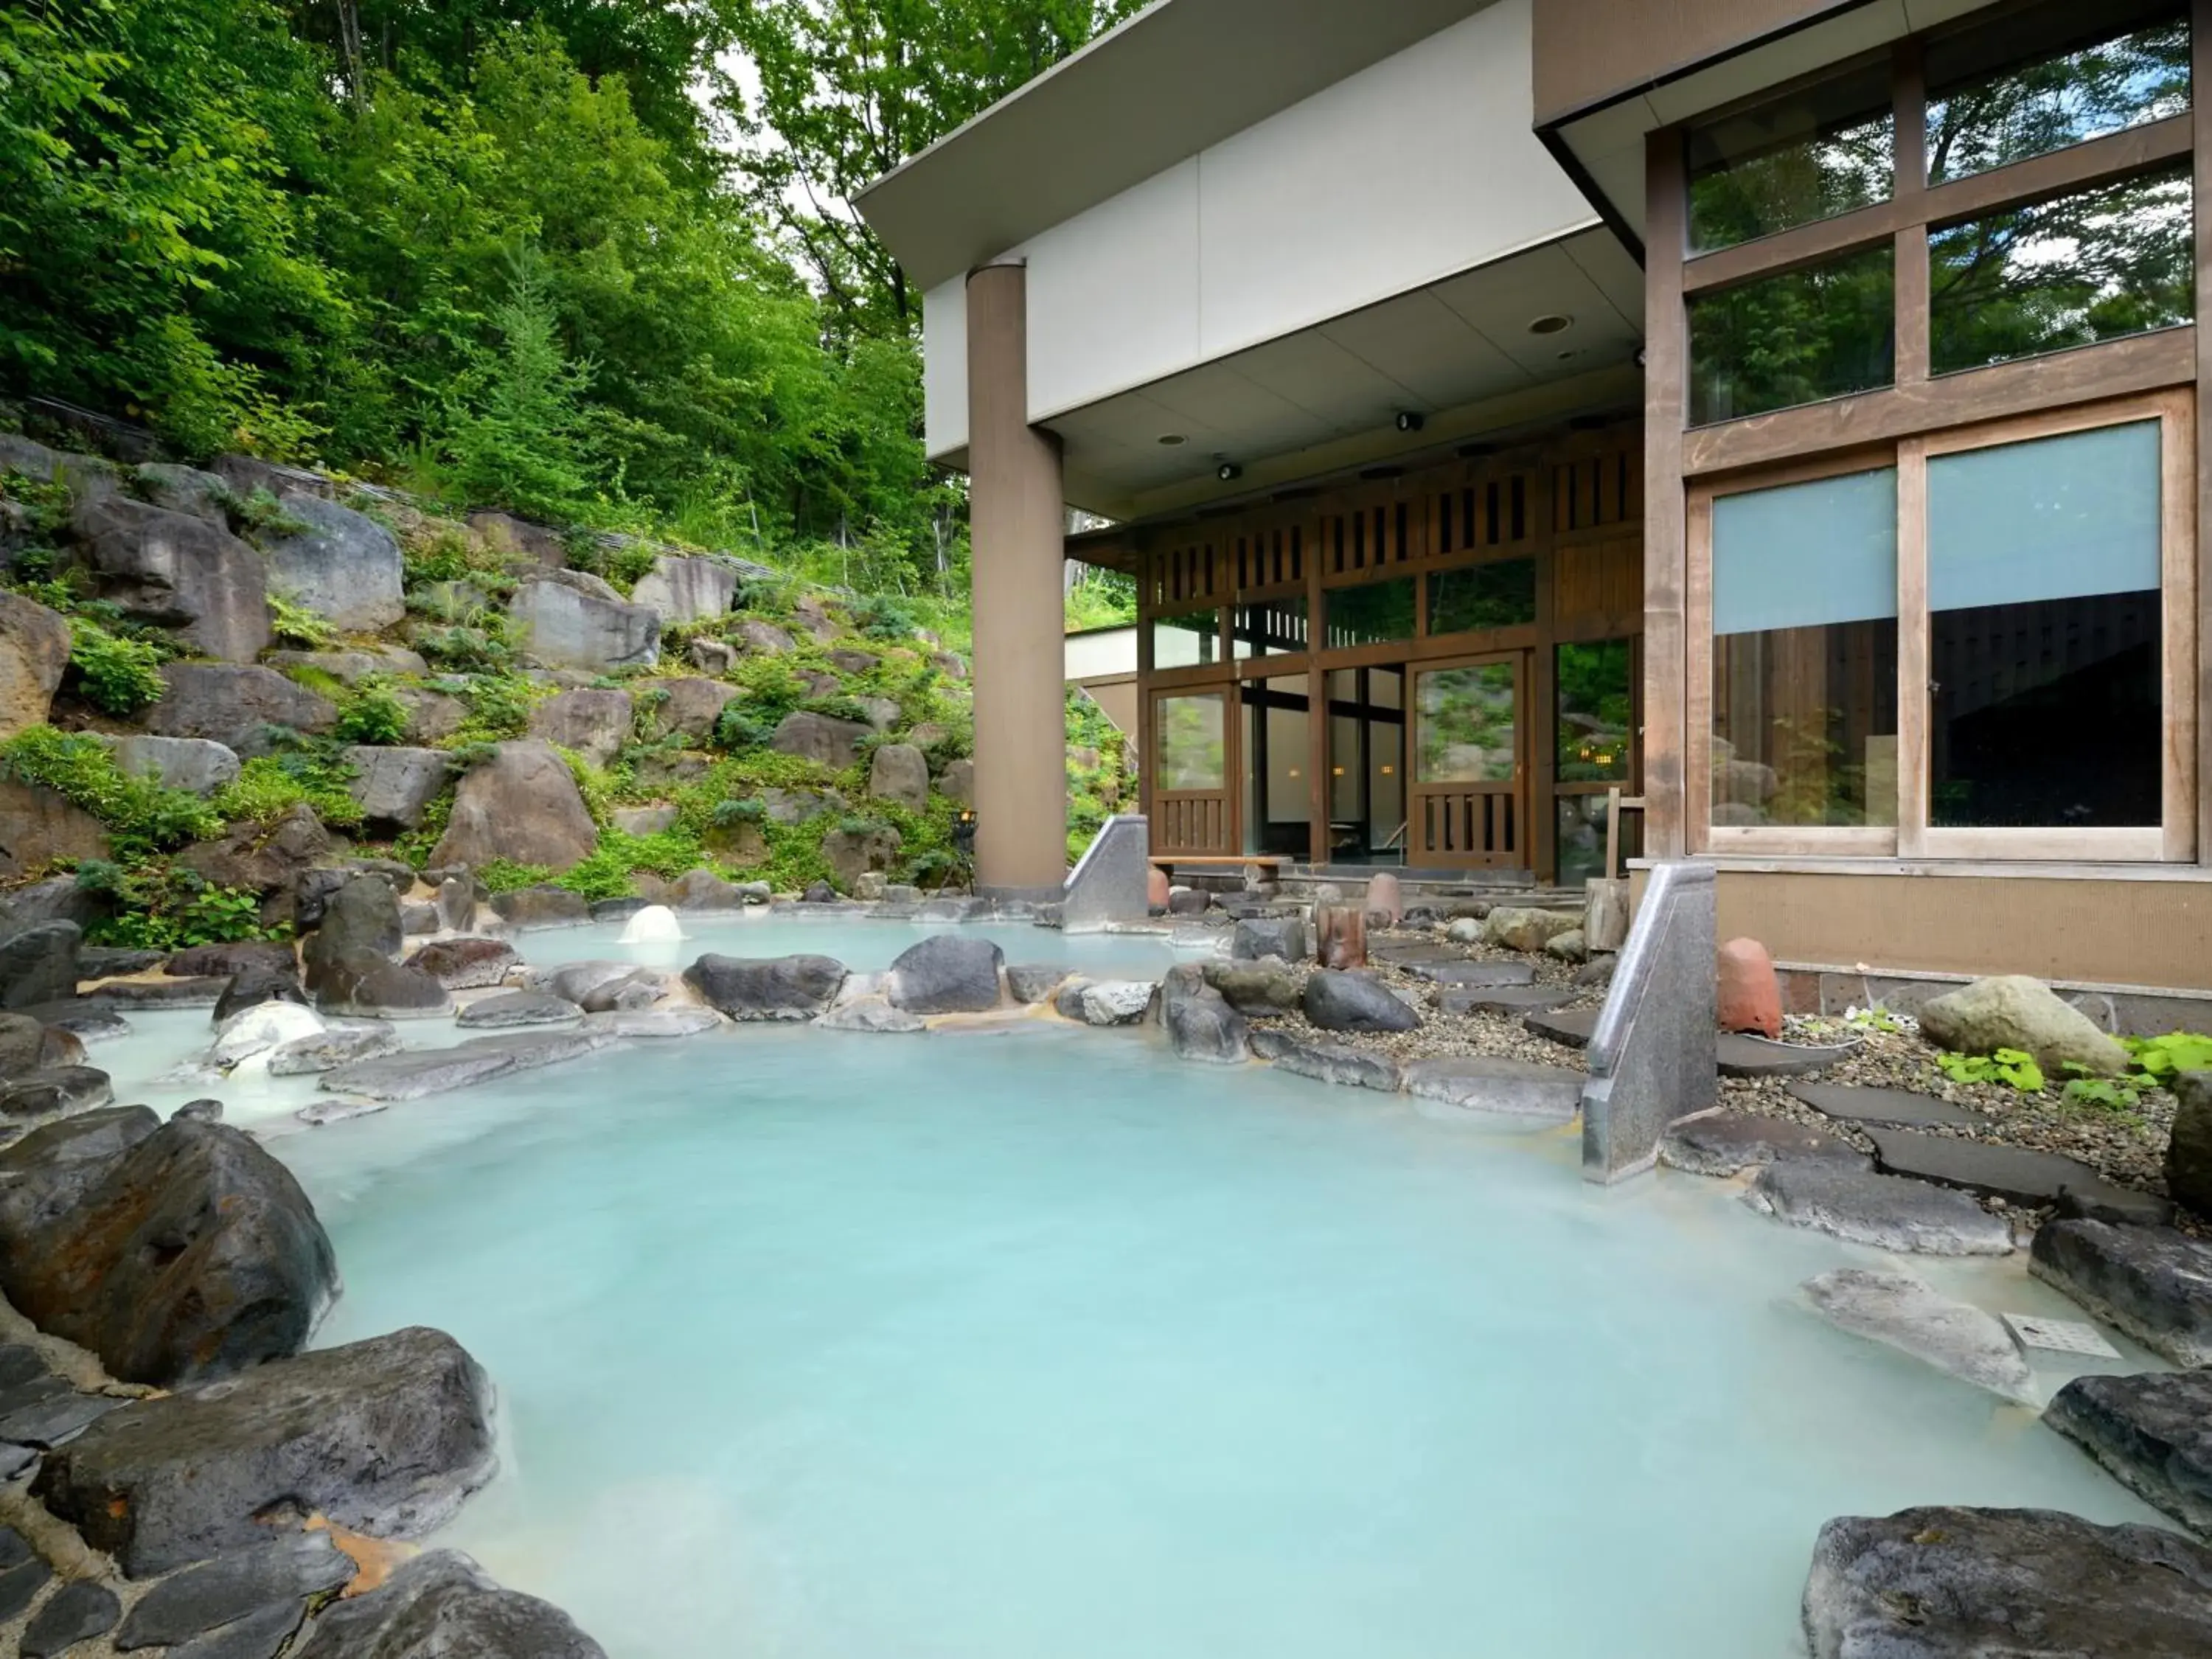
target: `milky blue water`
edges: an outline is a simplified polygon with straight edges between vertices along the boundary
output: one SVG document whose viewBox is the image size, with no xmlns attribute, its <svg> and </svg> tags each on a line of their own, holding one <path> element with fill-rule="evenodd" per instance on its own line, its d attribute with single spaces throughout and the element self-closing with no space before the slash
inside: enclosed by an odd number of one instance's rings
<svg viewBox="0 0 2212 1659">
<path fill-rule="evenodd" d="M 527 956 L 534 963 L 552 963 L 589 959 L 626 960 L 663 968 L 681 968 L 707 951 L 749 957 L 813 952 L 833 957 L 858 972 L 880 971 L 919 939 L 947 930 L 944 924 L 854 919 L 837 913 L 757 909 L 717 915 L 684 914 L 678 919 L 686 936 L 682 941 L 623 945 L 621 923 L 537 931 L 523 936 Z M 1193 933 L 1206 947 L 1177 949 L 1166 935 L 1146 933 L 1066 933 L 1019 921 L 959 927 L 961 936 L 986 938 L 1000 945 L 1010 963 L 1062 963 L 1097 978 L 1120 975 L 1157 979 L 1175 961 L 1200 959 L 1225 935 Z"/>
<path fill-rule="evenodd" d="M 1796 1610 L 1815 1531 L 1826 1517 L 1928 1502 L 2055 1505 L 2105 1521 L 2156 1518 L 2026 1413 L 1820 1322 L 1794 1287 L 1827 1267 L 1883 1258 L 1750 1214 L 1723 1184 L 1668 1173 L 1610 1192 L 1579 1181 L 1571 1133 L 1425 1115 L 1407 1102 L 1246 1068 L 1231 1073 L 1174 1062 L 1139 1035 L 1034 1024 L 993 1036 L 875 1036 L 761 1028 L 606 1051 L 573 1065 L 270 1142 L 306 1183 L 334 1238 L 348 1289 L 317 1342 L 328 1345 L 419 1322 L 452 1330 L 500 1387 L 507 1471 L 444 1535 L 507 1582 L 556 1600 L 621 1659 L 1777 1659 L 1800 1652 Z M 2011 1264 L 1916 1264 L 1944 1287 L 1997 1310 L 2074 1311 Z"/>
</svg>

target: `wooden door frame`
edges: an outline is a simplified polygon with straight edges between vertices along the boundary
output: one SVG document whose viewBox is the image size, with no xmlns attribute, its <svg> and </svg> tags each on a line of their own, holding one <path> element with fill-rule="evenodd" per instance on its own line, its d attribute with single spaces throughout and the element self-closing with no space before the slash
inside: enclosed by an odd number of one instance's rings
<svg viewBox="0 0 2212 1659">
<path fill-rule="evenodd" d="M 1407 769 L 1405 791 L 1408 823 L 1407 856 L 1408 866 L 1415 865 L 1412 823 L 1425 820 L 1419 799 L 1425 794 L 1458 793 L 1510 793 L 1516 829 L 1513 849 L 1507 856 L 1466 854 L 1443 864 L 1425 847 L 1419 850 L 1430 868 L 1531 868 L 1534 845 L 1531 812 L 1533 783 L 1530 750 L 1531 726 L 1529 701 L 1535 668 L 1533 649 L 1518 648 L 1408 663 L 1406 694 Z M 1514 777 L 1509 792 L 1483 783 L 1428 786 L 1419 777 L 1422 716 L 1418 678 L 1423 674 L 1500 664 L 1509 665 L 1514 674 Z"/>
<path fill-rule="evenodd" d="M 1184 684 L 1148 686 L 1142 713 L 1144 770 L 1141 777 L 1144 808 L 1155 830 L 1152 838 L 1154 852 L 1223 854 L 1243 851 L 1239 732 L 1242 709 L 1236 681 L 1224 680 L 1203 684 Z M 1164 698 L 1212 696 L 1223 705 L 1224 781 L 1218 790 L 1164 791 L 1159 788 L 1156 772 L 1162 753 L 1158 737 L 1158 703 Z M 1197 848 L 1167 847 L 1162 830 L 1167 805 L 1174 802 L 1203 799 L 1218 794 L 1223 796 L 1224 847 Z"/>
</svg>

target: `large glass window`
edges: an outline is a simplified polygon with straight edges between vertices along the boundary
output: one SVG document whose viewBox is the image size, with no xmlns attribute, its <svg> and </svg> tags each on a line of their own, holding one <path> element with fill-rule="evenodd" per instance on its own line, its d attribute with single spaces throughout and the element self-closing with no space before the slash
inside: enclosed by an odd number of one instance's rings
<svg viewBox="0 0 2212 1659">
<path fill-rule="evenodd" d="M 1306 859 L 1310 841 L 1310 702 L 1307 676 L 1301 674 L 1243 683 L 1238 690 L 1244 714 L 1244 851 Z"/>
<path fill-rule="evenodd" d="M 1711 544 L 1712 634 L 1711 823 L 1717 826 L 1856 826 L 1894 824 L 1898 800 L 1896 472 L 1889 468 L 1720 497 L 1713 505 Z"/>
<path fill-rule="evenodd" d="M 1510 781 L 1516 775 L 1517 755 L 1517 678 L 1510 662 L 1499 662 L 1419 672 L 1416 676 L 1419 720 L 1417 781 L 1425 783 Z"/>
<path fill-rule="evenodd" d="M 1888 385 L 1894 376 L 1894 255 L 1889 244 L 1696 298 L 1689 304 L 1691 422 L 1704 424 Z"/>
<path fill-rule="evenodd" d="M 2155 827 L 2161 819 L 2160 428 L 2155 420 L 1931 459 L 1929 464 L 1928 555 L 1931 673 L 1930 818 L 1934 825 L 1958 827 Z"/>
<path fill-rule="evenodd" d="M 1214 608 L 1155 617 L 1151 623 L 1153 671 L 1216 664 L 1220 659 L 1219 612 Z"/>
<path fill-rule="evenodd" d="M 1155 786 L 1163 791 L 1205 791 L 1224 788 L 1227 783 L 1224 697 L 1218 692 L 1203 695 L 1161 696 L 1155 701 Z"/>
<path fill-rule="evenodd" d="M 1404 671 L 1395 666 L 1332 670 L 1328 675 L 1329 770 L 1328 774 L 1329 861 L 1358 864 L 1406 861 Z"/>
<path fill-rule="evenodd" d="M 1929 89 L 1926 128 L 1928 172 L 1931 183 L 1963 177 L 2050 152 L 2189 109 L 2191 34 L 2184 9 L 2167 1 L 2088 4 L 2083 0 L 2057 0 L 2028 11 L 2010 10 L 1985 23 L 1929 41 L 1924 59 Z"/>
<path fill-rule="evenodd" d="M 1407 577 L 1330 590 L 1325 595 L 1328 647 L 1340 648 L 1410 640 L 1414 636 L 1415 592 L 1413 578 Z"/>
<path fill-rule="evenodd" d="M 1893 121 L 1887 64 L 1875 63 L 1769 103 L 1695 127 L 1689 140 L 1691 250 L 1698 252 L 1738 243 L 1887 199 L 1893 185 Z"/>
<path fill-rule="evenodd" d="M 1428 575 L 1427 633 L 1435 635 L 1533 624 L 1537 617 L 1535 563 L 1532 559 L 1514 559 L 1476 564 Z"/>
<path fill-rule="evenodd" d="M 1234 657 L 1246 659 L 1271 655 L 1303 653 L 1309 649 L 1308 601 L 1304 595 L 1241 603 L 1231 611 L 1231 645 Z"/>
<path fill-rule="evenodd" d="M 1937 373 L 1957 371 L 2190 322 L 2193 319 L 2195 264 L 2191 182 L 2187 162 L 2139 177 L 1934 230 L 1929 234 L 1931 368 Z"/>
<path fill-rule="evenodd" d="M 1555 651 L 1557 780 L 1561 785 L 1626 782 L 1632 778 L 1633 724 L 1633 641 L 1625 639 L 1559 645 Z"/>
</svg>

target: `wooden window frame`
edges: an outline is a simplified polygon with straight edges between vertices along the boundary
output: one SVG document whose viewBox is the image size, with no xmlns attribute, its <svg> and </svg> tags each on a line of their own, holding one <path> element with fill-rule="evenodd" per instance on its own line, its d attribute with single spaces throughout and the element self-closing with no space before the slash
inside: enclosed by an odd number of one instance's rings
<svg viewBox="0 0 2212 1659">
<path fill-rule="evenodd" d="M 2198 651 L 2196 425 L 2193 389 L 2177 389 L 1967 425 L 1690 485 L 1687 494 L 1686 716 L 1683 763 L 1690 848 L 1696 854 L 1942 860 L 2189 863 L 2197 856 Z M 1931 826 L 1929 805 L 1930 619 L 1928 605 L 1928 463 L 1932 458 L 2150 420 L 2160 423 L 2161 823 L 2138 829 L 1953 829 Z M 1894 826 L 1716 826 L 1711 821 L 1713 503 L 1721 497 L 1885 468 L 1897 471 L 1898 799 Z"/>
</svg>

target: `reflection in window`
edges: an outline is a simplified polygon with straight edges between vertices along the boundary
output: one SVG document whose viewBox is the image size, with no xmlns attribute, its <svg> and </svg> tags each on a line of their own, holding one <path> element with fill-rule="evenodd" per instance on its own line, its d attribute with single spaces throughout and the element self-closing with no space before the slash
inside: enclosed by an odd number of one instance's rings
<svg viewBox="0 0 2212 1659">
<path fill-rule="evenodd" d="M 1897 799 L 1896 474 L 1889 468 L 1724 496 L 1714 501 L 1711 537 L 1713 658 L 1711 822 L 1716 826 L 1894 824 Z"/>
<path fill-rule="evenodd" d="M 2160 432 L 2157 422 L 2143 422 L 1933 459 L 1929 463 L 1929 581 L 1931 634 L 1930 810 L 1936 826 L 2142 827 L 2161 822 Z"/>
<path fill-rule="evenodd" d="M 1632 777 L 1633 725 L 1632 641 L 1624 639 L 1559 645 L 1554 653 L 1557 696 L 1557 781 L 1561 783 L 1627 782 Z"/>
<path fill-rule="evenodd" d="M 1308 676 L 1300 674 L 1243 682 L 1238 693 L 1243 713 L 1244 852 L 1305 859 L 1309 856 L 1310 811 L 1309 734 L 1310 707 Z"/>
<path fill-rule="evenodd" d="M 1238 604 L 1231 612 L 1231 643 L 1233 655 L 1240 659 L 1269 655 L 1303 653 L 1308 650 L 1308 601 L 1303 595 Z"/>
<path fill-rule="evenodd" d="M 1558 885 L 1572 891 L 1582 889 L 1589 878 L 1613 873 L 1604 869 L 1607 797 L 1602 793 L 1565 794 L 1556 798 Z M 1642 813 L 1623 812 L 1619 829 L 1619 857 L 1625 861 L 1642 856 Z"/>
<path fill-rule="evenodd" d="M 1477 564 L 1429 575 L 1427 632 L 1434 635 L 1532 624 L 1536 621 L 1535 562 L 1528 558 Z"/>
<path fill-rule="evenodd" d="M 1328 634 L 1326 643 L 1332 649 L 1413 639 L 1414 632 L 1415 593 L 1413 578 L 1407 577 L 1328 591 L 1325 598 Z"/>
<path fill-rule="evenodd" d="M 1826 263 L 1697 297 L 1690 304 L 1691 422 L 1705 424 L 1888 385 L 1894 376 L 1894 258 L 1889 244 Z"/>
<path fill-rule="evenodd" d="M 1689 141 L 1689 233 L 1692 252 L 1723 247 L 1888 199 L 1893 190 L 1893 158 L 1892 98 L 1885 62 L 1795 92 L 1786 98 L 1694 128 Z"/>
<path fill-rule="evenodd" d="M 1968 176 L 2186 111 L 2191 102 L 2191 30 L 2172 0 L 2149 3 L 2084 5 L 2081 0 L 2058 0 L 2024 14 L 2013 10 L 1984 26 L 1929 41 L 1925 59 L 1929 88 L 1926 136 L 1929 182 Z"/>
<path fill-rule="evenodd" d="M 1402 668 L 1373 668 L 1332 670 L 1328 676 L 1329 714 L 1328 856 L 1331 863 L 1405 862 L 1405 725 Z"/>
<path fill-rule="evenodd" d="M 1225 787 L 1224 702 L 1219 694 L 1161 697 L 1155 701 L 1155 787 L 1164 791 L 1213 790 Z"/>
<path fill-rule="evenodd" d="M 1517 703 L 1515 670 L 1510 663 L 1490 663 L 1463 667 L 1420 672 L 1417 676 L 1418 719 L 1418 781 L 1423 783 L 1510 781 L 1515 775 L 1517 756 Z"/>
<path fill-rule="evenodd" d="M 1219 611 L 1208 609 L 1154 618 L 1152 623 L 1152 666 L 1155 671 L 1212 664 L 1219 660 Z"/>
<path fill-rule="evenodd" d="M 2194 316 L 2194 253 L 2191 172 L 2186 161 L 2138 178 L 1930 231 L 1931 368 L 1945 374 L 2190 322 Z"/>
</svg>

